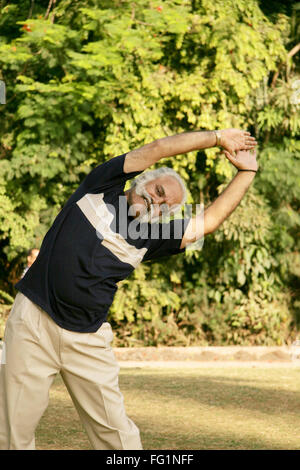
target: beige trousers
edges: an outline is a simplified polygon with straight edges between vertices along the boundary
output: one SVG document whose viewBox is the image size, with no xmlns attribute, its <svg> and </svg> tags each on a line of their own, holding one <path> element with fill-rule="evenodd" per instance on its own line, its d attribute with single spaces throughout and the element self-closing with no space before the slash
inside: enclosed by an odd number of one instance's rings
<svg viewBox="0 0 300 470">
<path fill-rule="evenodd" d="M 118 449 L 123 450 L 142 450 L 138 427 L 126 416 L 122 395 L 118 385 L 119 368 L 110 345 L 113 338 L 113 334 L 109 323 L 104 323 L 96 333 L 76 333 L 61 328 L 40 308 L 22 294 L 18 293 L 7 321 L 0 371 L 0 449 L 35 449 L 35 430 L 48 404 L 50 387 L 57 373 L 60 373 L 73 401 L 93 448 L 100 450 Z"/>
</svg>

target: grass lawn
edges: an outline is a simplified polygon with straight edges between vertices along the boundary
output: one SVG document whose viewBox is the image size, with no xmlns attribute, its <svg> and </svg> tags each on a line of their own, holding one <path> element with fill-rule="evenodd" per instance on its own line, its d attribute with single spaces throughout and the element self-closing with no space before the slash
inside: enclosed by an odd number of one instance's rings
<svg viewBox="0 0 300 470">
<path fill-rule="evenodd" d="M 246 449 L 251 450 L 264 449 L 275 450 L 279 449 L 300 450 L 300 369 L 283 367 L 277 368 L 228 367 L 187 369 L 169 369 L 165 368 L 153 369 L 120 369 L 120 387 L 124 395 L 127 413 L 140 429 L 144 449 L 154 450 L 159 449 L 198 450 L 215 449 L 235 450 Z M 49 406 L 38 427 L 36 435 L 36 449 L 82 450 L 91 448 L 71 400 L 59 375 L 51 388 Z"/>
</svg>

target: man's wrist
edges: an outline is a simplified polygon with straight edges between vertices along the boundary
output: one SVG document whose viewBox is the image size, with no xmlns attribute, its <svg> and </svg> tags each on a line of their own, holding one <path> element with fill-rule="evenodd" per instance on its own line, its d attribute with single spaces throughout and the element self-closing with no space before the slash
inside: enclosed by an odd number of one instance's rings
<svg viewBox="0 0 300 470">
<path fill-rule="evenodd" d="M 237 169 L 238 170 L 235 176 L 237 179 L 241 179 L 241 181 L 251 181 L 251 182 L 255 179 L 256 173 L 257 172 L 251 171 L 240 171 Z"/>
</svg>

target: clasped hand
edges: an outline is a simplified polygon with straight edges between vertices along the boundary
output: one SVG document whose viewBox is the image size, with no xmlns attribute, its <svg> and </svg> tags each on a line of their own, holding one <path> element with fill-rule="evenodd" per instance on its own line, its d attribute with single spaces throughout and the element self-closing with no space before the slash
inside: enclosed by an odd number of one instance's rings
<svg viewBox="0 0 300 470">
<path fill-rule="evenodd" d="M 225 129 L 220 131 L 221 135 L 221 141 L 220 143 L 224 150 L 223 151 L 226 157 L 237 169 L 244 170 L 248 169 L 257 171 L 258 165 L 256 158 L 256 153 L 255 148 L 257 144 L 256 139 L 247 131 L 236 129 Z"/>
</svg>

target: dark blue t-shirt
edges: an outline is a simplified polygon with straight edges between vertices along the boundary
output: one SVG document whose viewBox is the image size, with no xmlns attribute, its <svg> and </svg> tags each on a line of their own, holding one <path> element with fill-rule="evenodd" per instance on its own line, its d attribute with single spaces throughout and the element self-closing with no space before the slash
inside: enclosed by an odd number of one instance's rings
<svg viewBox="0 0 300 470">
<path fill-rule="evenodd" d="M 125 154 L 107 161 L 93 170 L 69 199 L 57 217 L 44 238 L 38 257 L 26 274 L 16 285 L 17 289 L 48 313 L 56 323 L 64 329 L 80 332 L 95 332 L 106 320 L 108 311 L 113 301 L 118 282 L 128 277 L 140 262 L 164 256 L 184 252 L 180 247 L 181 241 L 189 219 L 179 219 L 164 223 L 138 223 L 136 219 L 128 214 L 129 207 L 124 192 L 124 187 L 127 180 L 132 178 L 142 172 L 123 173 Z"/>
</svg>

